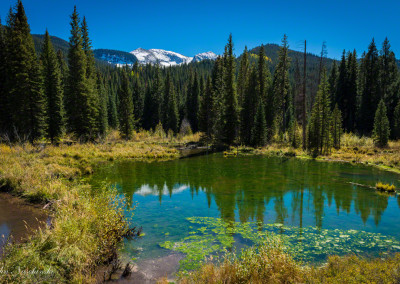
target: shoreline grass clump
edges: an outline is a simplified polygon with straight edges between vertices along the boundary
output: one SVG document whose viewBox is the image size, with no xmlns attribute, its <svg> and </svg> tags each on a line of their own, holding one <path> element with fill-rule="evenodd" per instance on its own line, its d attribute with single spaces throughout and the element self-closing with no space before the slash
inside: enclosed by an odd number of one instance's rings
<svg viewBox="0 0 400 284">
<path fill-rule="evenodd" d="M 380 191 L 389 192 L 387 193 L 392 193 L 396 192 L 396 188 L 395 185 L 391 184 L 392 185 L 381 183 L 383 182 L 378 182 L 376 185 L 376 189 Z"/>
</svg>

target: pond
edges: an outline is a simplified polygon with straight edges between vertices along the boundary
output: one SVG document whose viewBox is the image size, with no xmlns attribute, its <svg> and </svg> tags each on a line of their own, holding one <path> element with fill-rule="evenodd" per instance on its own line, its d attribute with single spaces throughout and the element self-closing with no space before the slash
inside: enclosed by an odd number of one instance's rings
<svg viewBox="0 0 400 284">
<path fill-rule="evenodd" d="M 227 251 L 237 250 L 261 241 L 279 238 L 285 243 L 285 248 L 298 259 L 307 262 L 324 261 L 328 255 L 353 253 L 370 256 L 400 251 L 400 197 L 381 193 L 356 184 L 373 186 L 379 181 L 400 186 L 400 176 L 391 172 L 381 171 L 371 167 L 346 163 L 328 162 L 290 158 L 247 156 L 225 158 L 220 153 L 211 155 L 161 162 L 117 162 L 101 168 L 93 177 L 93 183 L 97 185 L 105 181 L 115 185 L 121 193 L 125 194 L 126 213 L 135 225 L 142 226 L 144 235 L 140 240 L 126 242 L 123 254 L 129 258 L 134 257 L 138 263 L 167 257 L 175 253 L 182 269 L 192 269 L 208 255 L 220 255 Z"/>
</svg>

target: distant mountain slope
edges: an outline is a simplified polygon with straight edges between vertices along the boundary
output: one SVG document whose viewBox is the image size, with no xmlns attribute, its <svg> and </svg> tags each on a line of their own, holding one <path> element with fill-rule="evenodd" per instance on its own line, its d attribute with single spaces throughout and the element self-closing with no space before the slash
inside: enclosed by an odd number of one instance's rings
<svg viewBox="0 0 400 284">
<path fill-rule="evenodd" d="M 94 51 L 94 55 L 96 59 L 107 62 L 107 63 L 119 66 L 129 64 L 127 65 L 131 65 L 134 64 L 137 60 L 136 56 L 128 52 L 106 49 L 95 49 Z"/>
<path fill-rule="evenodd" d="M 67 55 L 69 47 L 69 43 L 66 41 L 58 37 L 54 36 L 50 36 L 51 41 L 53 45 L 56 50 L 60 50 L 65 54 L 63 55 Z M 38 34 L 32 34 L 32 35 L 34 42 L 36 51 L 39 53 L 41 52 L 44 39 L 44 35 Z"/>
<path fill-rule="evenodd" d="M 126 64 L 131 65 L 137 62 L 143 65 L 150 64 L 154 65 L 159 64 L 162 66 L 175 66 L 183 64 L 188 64 L 192 62 L 199 62 L 203 60 L 212 60 L 216 59 L 217 55 L 210 51 L 198 54 L 193 57 L 189 57 L 175 52 L 159 49 L 147 49 L 139 48 L 130 52 L 130 53 L 122 51 L 105 49 L 98 49 L 94 51 L 95 57 L 97 59 L 117 66 L 126 65 Z"/>
</svg>

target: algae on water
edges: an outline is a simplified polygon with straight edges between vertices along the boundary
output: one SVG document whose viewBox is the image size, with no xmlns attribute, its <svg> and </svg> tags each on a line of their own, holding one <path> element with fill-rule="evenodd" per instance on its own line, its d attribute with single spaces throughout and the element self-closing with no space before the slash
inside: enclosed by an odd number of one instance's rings
<svg viewBox="0 0 400 284">
<path fill-rule="evenodd" d="M 181 261 L 181 270 L 185 271 L 198 268 L 207 257 L 212 257 L 217 258 L 234 249 L 251 245 L 258 245 L 267 243 L 269 245 L 279 245 L 287 252 L 293 255 L 296 259 L 308 262 L 324 261 L 328 255 L 363 254 L 369 255 L 386 254 L 393 252 L 400 251 L 400 242 L 394 238 L 382 235 L 378 233 L 373 233 L 357 230 L 321 229 L 314 227 L 306 227 L 302 228 L 286 226 L 280 223 L 268 224 L 263 224 L 256 222 L 248 222 L 244 223 L 236 222 L 228 222 L 224 221 L 220 218 L 204 217 L 191 217 L 187 219 L 194 227 L 188 236 L 177 242 L 166 241 L 160 244 L 161 247 L 186 254 L 186 258 Z"/>
</svg>

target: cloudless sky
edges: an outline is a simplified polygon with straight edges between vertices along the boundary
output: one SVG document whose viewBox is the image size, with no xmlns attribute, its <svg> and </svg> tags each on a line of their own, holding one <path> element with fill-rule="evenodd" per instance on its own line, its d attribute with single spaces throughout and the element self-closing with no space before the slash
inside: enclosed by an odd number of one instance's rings
<svg viewBox="0 0 400 284">
<path fill-rule="evenodd" d="M 250 48 L 266 43 L 279 43 L 284 33 L 288 35 L 290 48 L 301 51 L 302 41 L 307 40 L 309 52 L 319 53 L 323 41 L 327 41 L 328 57 L 340 58 L 343 49 L 356 49 L 360 56 L 374 36 L 379 49 L 383 40 L 387 35 L 395 52 L 400 58 L 400 1 L 324 0 L 315 1 L 299 0 L 295 1 L 229 0 L 181 0 L 167 0 L 161 1 L 139 0 L 23 0 L 32 33 L 43 33 L 47 27 L 50 34 L 68 40 L 70 33 L 69 18 L 75 4 L 81 16 L 86 16 L 93 47 L 130 51 L 140 47 L 147 49 L 156 48 L 174 51 L 189 56 L 209 50 L 221 55 L 229 34 L 232 32 L 236 55 L 240 55 L 246 45 Z M 16 0 L 0 0 L 0 16 L 4 24 L 10 7 L 16 5 Z"/>
</svg>

